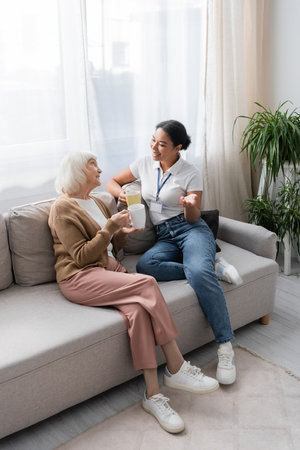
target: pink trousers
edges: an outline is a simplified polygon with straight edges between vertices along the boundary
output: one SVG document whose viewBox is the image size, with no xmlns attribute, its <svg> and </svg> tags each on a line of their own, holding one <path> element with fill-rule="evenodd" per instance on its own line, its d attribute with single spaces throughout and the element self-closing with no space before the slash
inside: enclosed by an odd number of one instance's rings
<svg viewBox="0 0 300 450">
<path fill-rule="evenodd" d="M 90 306 L 112 306 L 119 310 L 127 322 L 131 351 L 135 370 L 157 368 L 155 345 L 164 345 L 177 337 L 178 333 L 165 301 L 155 279 L 150 276 L 136 273 L 132 274 L 125 273 L 125 268 L 114 258 L 109 257 L 109 264 L 107 269 L 101 268 L 90 268 L 80 271 L 72 277 L 59 283 L 61 291 L 67 299 L 75 303 Z"/>
</svg>

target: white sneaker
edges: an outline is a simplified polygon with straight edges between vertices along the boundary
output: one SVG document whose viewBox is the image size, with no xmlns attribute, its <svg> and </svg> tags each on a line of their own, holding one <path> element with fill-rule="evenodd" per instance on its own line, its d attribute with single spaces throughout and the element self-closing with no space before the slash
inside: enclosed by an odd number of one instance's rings
<svg viewBox="0 0 300 450">
<path fill-rule="evenodd" d="M 153 415 L 158 421 L 161 427 L 165 430 L 171 433 L 178 433 L 184 430 L 184 423 L 182 419 L 177 412 L 176 412 L 168 405 L 169 398 L 163 396 L 161 393 L 154 395 L 147 399 L 145 393 L 142 405 L 145 411 Z"/>
<path fill-rule="evenodd" d="M 218 279 L 229 283 L 232 284 L 238 285 L 242 284 L 243 281 L 235 267 L 227 262 L 223 257 L 218 257 L 215 261 L 215 271 L 217 275 Z"/>
<path fill-rule="evenodd" d="M 234 351 L 229 346 L 220 344 L 218 351 L 218 363 L 216 377 L 220 384 L 231 384 L 235 382 L 236 378 L 236 368 L 234 358 Z"/>
<path fill-rule="evenodd" d="M 200 368 L 191 365 L 190 362 L 184 361 L 179 371 L 174 374 L 170 374 L 166 366 L 164 373 L 164 384 L 170 387 L 191 392 L 196 393 L 202 394 L 212 392 L 218 389 L 219 385 L 218 381 L 213 378 L 207 377 L 202 373 Z"/>
</svg>

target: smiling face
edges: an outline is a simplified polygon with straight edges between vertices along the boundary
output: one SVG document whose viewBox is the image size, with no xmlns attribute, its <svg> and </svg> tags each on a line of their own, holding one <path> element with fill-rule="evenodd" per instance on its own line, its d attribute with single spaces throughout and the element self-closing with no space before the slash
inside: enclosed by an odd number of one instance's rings
<svg viewBox="0 0 300 450">
<path fill-rule="evenodd" d="M 154 161 L 160 161 L 163 168 L 164 165 L 170 167 L 177 161 L 178 157 L 178 153 L 182 146 L 180 145 L 175 147 L 172 141 L 169 136 L 162 128 L 157 128 L 150 142 L 150 146 L 152 150 L 152 157 Z"/>
<path fill-rule="evenodd" d="M 100 179 L 100 175 L 102 171 L 98 166 L 98 162 L 94 159 L 90 159 L 86 164 L 86 168 L 85 172 L 86 176 L 86 183 L 92 190 L 96 187 L 101 185 Z"/>
</svg>

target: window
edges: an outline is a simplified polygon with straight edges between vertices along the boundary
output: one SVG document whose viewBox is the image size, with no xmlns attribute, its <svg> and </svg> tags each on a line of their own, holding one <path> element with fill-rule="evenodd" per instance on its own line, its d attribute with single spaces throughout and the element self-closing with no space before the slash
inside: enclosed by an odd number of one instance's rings
<svg viewBox="0 0 300 450">
<path fill-rule="evenodd" d="M 193 147 L 200 146 L 199 137 L 203 132 L 204 88 L 205 25 L 204 1 L 200 0 L 187 1 L 177 0 L 153 0 L 149 2 L 143 2 L 139 0 L 86 0 L 88 74 L 90 78 L 91 86 L 89 101 L 90 120 L 93 124 L 91 131 L 94 151 L 98 152 L 100 165 L 103 170 L 103 183 L 113 174 L 125 168 L 133 159 L 149 151 L 149 142 L 155 126 L 159 121 L 172 118 L 182 121 L 192 135 Z M 190 158 L 194 151 L 189 151 Z"/>
<path fill-rule="evenodd" d="M 7 2 L 2 2 L 0 8 L 0 146 L 0 179 L 1 205 L 5 200 L 8 205 L 13 206 L 16 197 L 20 197 L 19 203 L 23 203 L 32 192 L 51 191 L 58 164 L 65 152 L 74 149 L 81 149 L 89 146 L 86 107 L 86 92 L 84 56 L 82 41 L 82 26 L 80 14 L 80 4 L 69 0 L 62 2 L 50 0 L 29 0 L 25 2 L 21 0 L 11 0 Z"/>
</svg>

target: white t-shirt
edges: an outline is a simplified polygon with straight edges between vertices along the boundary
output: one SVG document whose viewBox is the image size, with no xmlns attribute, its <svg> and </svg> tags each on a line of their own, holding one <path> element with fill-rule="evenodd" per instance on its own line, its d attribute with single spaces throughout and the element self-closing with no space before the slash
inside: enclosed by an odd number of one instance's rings
<svg viewBox="0 0 300 450">
<path fill-rule="evenodd" d="M 98 206 L 92 198 L 88 199 L 86 199 L 74 198 L 74 199 L 78 204 L 83 209 L 99 224 L 101 228 L 103 228 L 107 221 L 107 219 L 102 212 Z M 108 249 L 108 255 L 113 257 L 113 252 L 112 254 L 113 247 L 111 242 L 108 246 L 107 251 Z"/>
<path fill-rule="evenodd" d="M 141 181 L 141 190 L 142 196 L 149 208 L 150 217 L 153 224 L 156 225 L 161 223 L 184 212 L 184 208 L 179 203 L 180 196 L 185 196 L 187 192 L 194 191 L 203 191 L 203 181 L 201 171 L 193 165 L 180 157 L 173 166 L 164 173 L 161 168 L 159 161 L 154 161 L 150 155 L 138 159 L 129 166 L 133 176 Z M 152 211 L 150 205 L 152 201 L 156 201 L 158 174 L 160 171 L 159 186 L 168 178 L 166 182 L 160 190 L 158 199 L 162 204 L 162 211 L 158 212 Z"/>
</svg>

